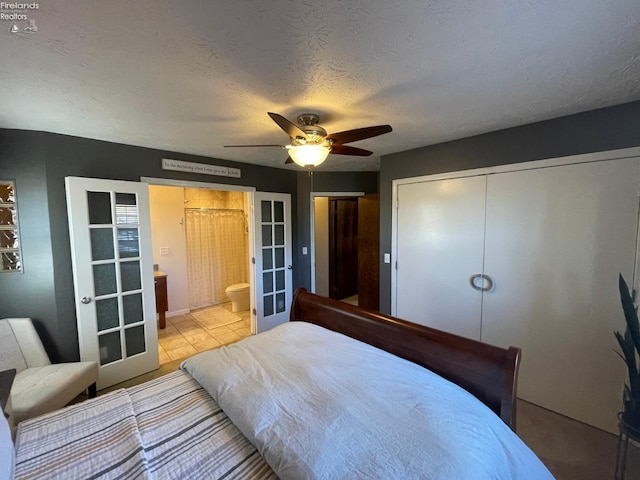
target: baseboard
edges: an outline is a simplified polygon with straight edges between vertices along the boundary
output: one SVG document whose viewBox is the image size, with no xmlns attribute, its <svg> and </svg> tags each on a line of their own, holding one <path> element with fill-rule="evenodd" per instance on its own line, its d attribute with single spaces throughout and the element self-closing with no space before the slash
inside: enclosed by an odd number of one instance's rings
<svg viewBox="0 0 640 480">
<path fill-rule="evenodd" d="M 180 310 L 169 312 L 167 312 L 166 315 L 167 318 L 172 317 L 189 314 L 190 313 L 190 309 L 182 309 L 184 310 Z"/>
</svg>

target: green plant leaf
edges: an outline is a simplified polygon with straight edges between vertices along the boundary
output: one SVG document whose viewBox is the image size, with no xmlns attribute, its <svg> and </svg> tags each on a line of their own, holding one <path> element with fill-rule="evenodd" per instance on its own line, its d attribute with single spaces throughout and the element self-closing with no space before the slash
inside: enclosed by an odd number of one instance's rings
<svg viewBox="0 0 640 480">
<path fill-rule="evenodd" d="M 630 376 L 630 390 L 632 398 L 639 399 L 640 399 L 640 375 L 637 374 L 633 376 Z"/>
<path fill-rule="evenodd" d="M 619 344 L 622 351 L 623 357 L 627 366 L 630 378 L 633 376 L 638 374 L 634 346 L 627 329 L 624 337 L 618 332 L 613 332 Z"/>
<path fill-rule="evenodd" d="M 629 386 L 625 383 L 623 393 L 623 400 L 625 401 L 631 398 L 631 395 Z"/>
<path fill-rule="evenodd" d="M 627 285 L 621 273 L 619 276 L 619 287 L 622 305 L 628 330 L 635 346 L 636 351 L 640 354 L 640 324 L 638 320 L 637 309 L 636 309 L 632 299 Z"/>
<path fill-rule="evenodd" d="M 615 353 L 622 359 L 626 366 L 627 363 L 627 360 L 621 353 L 616 350 L 613 350 L 614 352 Z"/>
</svg>

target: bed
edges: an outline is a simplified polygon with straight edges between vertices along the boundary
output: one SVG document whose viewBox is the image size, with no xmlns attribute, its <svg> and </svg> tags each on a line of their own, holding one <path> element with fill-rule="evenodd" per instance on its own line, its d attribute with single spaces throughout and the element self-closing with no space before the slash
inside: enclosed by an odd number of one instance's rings
<svg viewBox="0 0 640 480">
<path fill-rule="evenodd" d="M 128 389 L 123 389 L 19 424 L 15 446 L 15 478 L 368 478 L 553 478 L 546 468 L 515 434 L 515 401 L 520 349 L 501 349 L 315 295 L 301 289 L 295 293 L 289 322 L 231 345 L 202 353 L 183 362 L 179 371 Z"/>
</svg>

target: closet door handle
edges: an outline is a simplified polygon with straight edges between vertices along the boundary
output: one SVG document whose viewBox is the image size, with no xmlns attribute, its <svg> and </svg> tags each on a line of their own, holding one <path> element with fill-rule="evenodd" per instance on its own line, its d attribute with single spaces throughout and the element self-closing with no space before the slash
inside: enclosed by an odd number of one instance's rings
<svg viewBox="0 0 640 480">
<path fill-rule="evenodd" d="M 485 292 L 491 290 L 493 287 L 493 282 L 491 278 L 487 275 L 482 274 L 481 276 L 485 282 L 485 287 L 483 288 L 480 289 Z"/>
<path fill-rule="evenodd" d="M 481 274 L 474 274 L 469 278 L 469 282 L 470 286 L 476 290 L 481 291 L 487 291 L 491 290 L 493 286 L 493 282 L 491 278 L 487 275 Z M 478 286 L 475 281 L 479 278 L 483 278 L 483 286 Z"/>
</svg>

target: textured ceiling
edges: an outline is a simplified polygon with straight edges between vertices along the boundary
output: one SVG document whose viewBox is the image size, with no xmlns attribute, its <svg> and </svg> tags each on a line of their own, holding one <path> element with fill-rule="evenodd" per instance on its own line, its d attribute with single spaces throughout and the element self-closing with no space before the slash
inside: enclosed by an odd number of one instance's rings
<svg viewBox="0 0 640 480">
<path fill-rule="evenodd" d="M 44 0 L 26 16 L 37 24 L 37 34 L 9 33 L 10 21 L 0 21 L 0 127 L 40 130 L 284 168 L 285 151 L 275 148 L 222 148 L 226 144 L 288 143 L 288 138 L 265 113 L 272 110 L 294 121 L 297 113 L 319 112 L 322 126 L 331 132 L 385 123 L 393 125 L 394 132 L 351 145 L 375 151 L 369 158 L 330 155 L 322 170 L 378 170 L 379 156 L 494 130 L 640 99 L 640 0 L 363 0 L 341 1 L 275 0 L 171 1 L 149 0 L 126 1 Z"/>
</svg>

